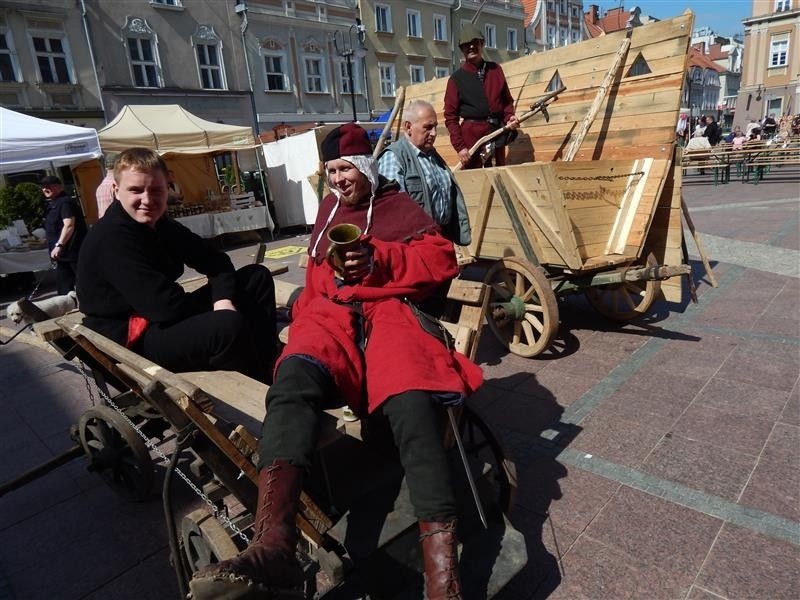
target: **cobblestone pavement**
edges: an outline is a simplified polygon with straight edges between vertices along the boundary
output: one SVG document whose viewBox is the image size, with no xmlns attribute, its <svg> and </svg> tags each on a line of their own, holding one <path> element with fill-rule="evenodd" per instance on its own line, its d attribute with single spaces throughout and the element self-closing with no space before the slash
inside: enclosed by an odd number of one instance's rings
<svg viewBox="0 0 800 600">
<path fill-rule="evenodd" d="M 530 360 L 507 354 L 487 331 L 478 354 L 488 382 L 472 402 L 501 438 L 518 469 L 519 489 L 511 520 L 527 539 L 529 564 L 498 597 L 504 600 L 540 598 L 646 599 L 791 599 L 800 597 L 800 340 L 800 171 L 773 172 L 759 185 L 732 183 L 714 188 L 708 176 L 687 176 L 683 191 L 695 223 L 704 240 L 719 286 L 710 287 L 696 256 L 692 256 L 700 303 L 658 306 L 651 317 L 620 327 L 602 319 L 578 296 L 560 302 L 561 322 L 554 352 Z M 119 498 L 78 459 L 0 499 L 0 600 L 159 599 L 177 597 L 159 501 L 132 503 Z M 71 447 L 68 430 L 90 403 L 80 371 L 38 345 L 17 340 L 0 348 L 0 483 Z M 237 265 L 251 262 L 252 246 L 230 251 Z M 273 241 L 272 247 L 307 244 L 307 236 Z M 285 277 L 299 282 L 303 273 L 293 266 Z M 15 330 L 3 319 L 2 339 Z M 190 491 L 178 489 L 179 500 L 191 501 Z"/>
</svg>

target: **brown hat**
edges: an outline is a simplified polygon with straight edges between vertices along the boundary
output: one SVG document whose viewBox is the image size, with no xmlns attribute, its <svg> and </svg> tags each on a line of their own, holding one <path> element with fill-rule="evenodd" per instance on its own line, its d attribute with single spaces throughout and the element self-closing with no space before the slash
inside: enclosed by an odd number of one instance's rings
<svg viewBox="0 0 800 600">
<path fill-rule="evenodd" d="M 373 150 L 366 131 L 361 127 L 355 123 L 351 122 L 338 127 L 330 132 L 323 140 L 321 144 L 321 159 L 325 162 L 347 156 L 368 155 L 371 157 Z"/>
<path fill-rule="evenodd" d="M 58 177 L 49 175 L 42 178 L 39 183 L 40 186 L 53 185 L 63 185 L 62 180 Z"/>
</svg>

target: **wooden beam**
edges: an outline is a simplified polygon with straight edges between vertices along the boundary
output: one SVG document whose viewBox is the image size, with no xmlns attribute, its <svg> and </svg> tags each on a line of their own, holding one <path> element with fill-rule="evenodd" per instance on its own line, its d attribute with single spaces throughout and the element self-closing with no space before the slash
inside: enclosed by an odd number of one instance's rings
<svg viewBox="0 0 800 600">
<path fill-rule="evenodd" d="M 584 119 L 578 132 L 564 156 L 564 161 L 572 161 L 579 149 L 584 139 L 602 104 L 607 96 L 612 83 L 619 69 L 620 65 L 626 57 L 631 44 L 631 35 L 632 29 L 629 28 L 627 36 L 622 41 L 601 85 L 587 115 Z"/>
</svg>

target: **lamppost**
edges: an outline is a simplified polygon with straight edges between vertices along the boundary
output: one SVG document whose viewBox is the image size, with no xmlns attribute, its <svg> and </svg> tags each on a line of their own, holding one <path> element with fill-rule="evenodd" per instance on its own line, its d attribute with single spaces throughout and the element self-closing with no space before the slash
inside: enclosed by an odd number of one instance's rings
<svg viewBox="0 0 800 600">
<path fill-rule="evenodd" d="M 353 122 L 358 121 L 357 116 L 353 72 L 352 59 L 355 51 L 353 35 L 355 31 L 355 39 L 358 44 L 358 50 L 363 50 L 363 45 L 365 37 L 365 29 L 361 22 L 360 18 L 356 18 L 356 23 L 350 26 L 347 32 L 346 40 L 344 34 L 341 30 L 334 31 L 334 45 L 338 54 L 346 59 L 348 80 L 352 106 L 353 116 Z"/>
</svg>

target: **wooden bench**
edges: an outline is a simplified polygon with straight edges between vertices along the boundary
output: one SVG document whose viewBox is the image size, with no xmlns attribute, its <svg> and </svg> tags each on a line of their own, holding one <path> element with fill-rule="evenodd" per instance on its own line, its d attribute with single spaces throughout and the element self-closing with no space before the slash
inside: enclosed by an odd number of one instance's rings
<svg viewBox="0 0 800 600">
<path fill-rule="evenodd" d="M 723 143 L 708 150 L 684 152 L 681 161 L 681 166 L 684 172 L 693 169 L 710 169 L 714 173 L 714 184 L 730 182 L 731 167 L 735 167 L 743 183 L 749 181 L 752 176 L 753 183 L 757 184 L 771 169 L 789 165 L 800 165 L 800 140 L 793 139 L 786 142 L 776 142 L 756 141 L 746 142 L 741 149 L 733 149 L 731 144 Z"/>
</svg>

